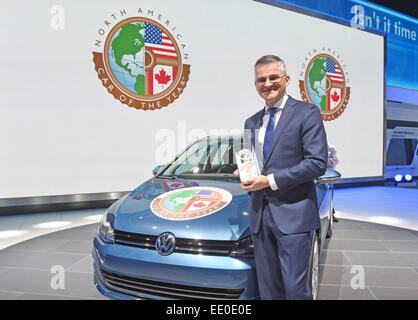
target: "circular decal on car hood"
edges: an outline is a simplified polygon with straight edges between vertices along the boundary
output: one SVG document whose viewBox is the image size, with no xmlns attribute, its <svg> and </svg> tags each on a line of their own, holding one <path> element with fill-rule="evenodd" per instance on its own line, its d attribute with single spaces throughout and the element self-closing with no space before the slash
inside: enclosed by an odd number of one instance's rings
<svg viewBox="0 0 418 320">
<path fill-rule="evenodd" d="M 151 203 L 151 209 L 154 214 L 162 218 L 172 220 L 187 220 L 199 218 L 212 214 L 220 210 L 229 204 L 232 199 L 232 195 L 227 191 L 222 189 L 210 187 L 191 187 L 189 188 L 178 189 L 163 194 L 154 199 Z"/>
</svg>

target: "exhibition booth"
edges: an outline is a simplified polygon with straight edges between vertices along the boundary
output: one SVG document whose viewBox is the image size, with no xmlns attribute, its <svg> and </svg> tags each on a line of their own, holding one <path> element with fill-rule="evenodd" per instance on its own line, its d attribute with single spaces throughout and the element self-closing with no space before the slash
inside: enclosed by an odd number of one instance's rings
<svg viewBox="0 0 418 320">
<path fill-rule="evenodd" d="M 418 76 L 417 19 L 368 1 L 338 0 L 332 8 L 324 1 L 261 0 L 201 1 L 184 0 L 67 1 L 60 4 L 26 2 L 24 7 L 18 2 L 3 3 L 0 15 L 3 26 L 0 39 L 8 45 L 2 49 L 0 88 L 3 100 L 0 110 L 0 143 L 3 151 L 0 167 L 0 300 L 7 299 L 259 299 L 249 221 L 249 195 L 240 188 L 234 147 L 242 143 L 245 120 L 265 106 L 255 88 L 255 63 L 262 55 L 273 54 L 283 59 L 291 82 L 285 91 L 290 97 L 316 106 L 321 114 L 328 142 L 328 171 L 314 180 L 321 224 L 318 229 L 316 258 L 312 254 L 311 285 L 317 287 L 314 298 L 321 300 L 357 300 L 418 299 L 418 201 Z"/>
</svg>

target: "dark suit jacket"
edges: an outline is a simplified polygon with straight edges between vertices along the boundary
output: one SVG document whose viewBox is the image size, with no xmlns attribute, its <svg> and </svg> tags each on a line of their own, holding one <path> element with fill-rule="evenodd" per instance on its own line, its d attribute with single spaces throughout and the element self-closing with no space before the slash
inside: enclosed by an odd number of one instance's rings
<svg viewBox="0 0 418 320">
<path fill-rule="evenodd" d="M 324 174 L 326 170 L 328 153 L 326 134 L 319 109 L 315 106 L 292 98 L 289 96 L 274 132 L 270 151 L 264 166 L 261 162 L 262 174 L 267 175 L 273 173 L 278 188 L 275 192 L 269 187 L 263 190 L 250 193 L 250 231 L 257 234 L 259 228 L 263 199 L 266 198 L 276 224 L 282 233 L 289 234 L 307 232 L 319 228 L 320 224 L 314 179 Z M 257 145 L 258 130 L 261 126 L 264 108 L 245 121 L 246 134 L 250 133 L 253 146 Z"/>
</svg>

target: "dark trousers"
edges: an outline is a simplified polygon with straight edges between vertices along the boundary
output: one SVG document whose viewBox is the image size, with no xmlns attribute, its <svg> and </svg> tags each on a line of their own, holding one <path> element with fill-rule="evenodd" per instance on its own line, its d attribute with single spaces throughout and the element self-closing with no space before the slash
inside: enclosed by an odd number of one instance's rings
<svg viewBox="0 0 418 320">
<path fill-rule="evenodd" d="M 253 234 L 254 247 L 257 277 L 260 294 L 260 299 L 291 300 L 312 300 L 312 294 L 309 282 L 309 264 L 313 232 L 286 235 L 280 232 L 273 219 L 271 211 L 267 203 L 263 203 L 263 207 L 260 228 L 257 234 Z"/>
</svg>

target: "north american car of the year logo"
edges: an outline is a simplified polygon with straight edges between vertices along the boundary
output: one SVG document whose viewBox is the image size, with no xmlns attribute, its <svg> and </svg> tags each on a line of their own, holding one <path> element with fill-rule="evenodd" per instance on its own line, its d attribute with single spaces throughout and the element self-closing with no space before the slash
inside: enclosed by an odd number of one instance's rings
<svg viewBox="0 0 418 320">
<path fill-rule="evenodd" d="M 331 121 L 336 119 L 342 115 L 348 104 L 350 96 L 351 88 L 348 86 L 349 80 L 347 76 L 346 67 L 343 63 L 340 56 L 330 49 L 323 48 L 324 53 L 315 54 L 319 52 L 315 49 L 305 58 L 300 75 L 302 79 L 299 82 L 301 96 L 304 101 L 315 105 L 320 109 L 322 117 L 324 121 Z"/>
<path fill-rule="evenodd" d="M 232 199 L 232 195 L 227 191 L 219 188 L 205 187 L 192 187 L 190 188 L 185 188 L 172 191 L 163 194 L 154 199 L 151 203 L 151 209 L 154 214 L 162 218 L 170 220 L 187 220 L 205 217 L 222 209 L 230 203 Z"/>
<path fill-rule="evenodd" d="M 189 56 L 181 51 L 186 46 L 180 42 L 182 35 L 172 31 L 177 29 L 171 26 L 170 22 L 163 19 L 152 10 L 144 11 L 140 9 L 138 13 L 146 15 L 146 17 L 138 16 L 130 17 L 118 22 L 109 30 L 104 41 L 96 40 L 96 46 L 102 48 L 103 52 L 93 52 L 93 60 L 97 74 L 102 84 L 112 96 L 121 103 L 133 108 L 145 110 L 153 110 L 160 109 L 174 102 L 183 92 L 189 79 L 190 65 L 182 61 Z M 104 29 L 99 29 L 99 34 L 105 33 Z"/>
</svg>

